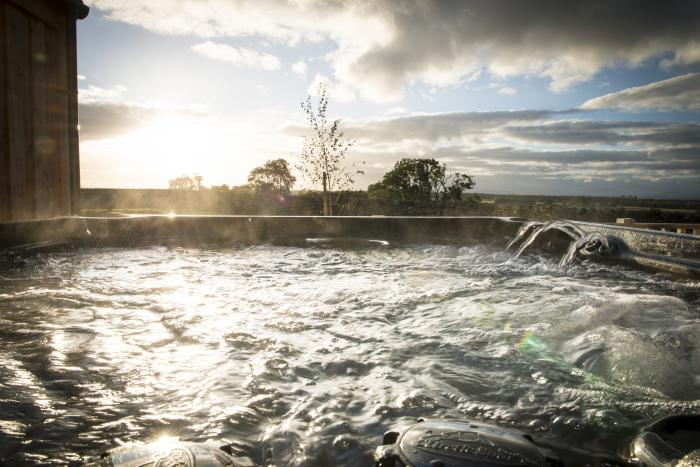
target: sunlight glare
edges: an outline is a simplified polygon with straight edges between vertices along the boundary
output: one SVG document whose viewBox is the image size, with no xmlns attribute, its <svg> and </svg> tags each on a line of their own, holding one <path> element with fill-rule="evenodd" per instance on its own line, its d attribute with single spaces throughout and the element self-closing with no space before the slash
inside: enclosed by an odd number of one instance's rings
<svg viewBox="0 0 700 467">
<path fill-rule="evenodd" d="M 159 436 L 153 444 L 159 451 L 164 452 L 169 451 L 178 446 L 179 442 L 179 438 L 166 434 L 164 434 Z"/>
<path fill-rule="evenodd" d="M 273 155 L 287 150 L 293 137 L 276 133 L 269 128 L 244 119 L 224 120 L 212 117 L 180 116 L 164 116 L 143 123 L 141 127 L 132 131 L 96 140 L 81 142 L 81 171 L 90 185 L 105 185 L 122 188 L 167 188 L 169 180 L 181 175 L 197 174 L 203 176 L 205 185 L 237 185 L 246 183 L 246 174 Z"/>
</svg>

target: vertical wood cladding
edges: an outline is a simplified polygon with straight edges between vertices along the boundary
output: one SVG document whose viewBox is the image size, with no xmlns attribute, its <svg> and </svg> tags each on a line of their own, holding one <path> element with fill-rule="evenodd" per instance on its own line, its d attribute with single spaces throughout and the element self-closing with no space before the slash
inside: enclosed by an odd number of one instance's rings
<svg viewBox="0 0 700 467">
<path fill-rule="evenodd" d="M 0 96 L 0 221 L 19 221 L 71 215 L 79 213 L 79 181 L 77 113 L 77 78 L 75 30 L 76 13 L 69 3 L 55 0 L 0 0 Z"/>
</svg>

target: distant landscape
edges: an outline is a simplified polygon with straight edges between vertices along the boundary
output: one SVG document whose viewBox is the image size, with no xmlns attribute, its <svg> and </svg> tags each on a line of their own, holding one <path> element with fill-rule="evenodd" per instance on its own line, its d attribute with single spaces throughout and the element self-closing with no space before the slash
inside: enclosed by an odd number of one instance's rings
<svg viewBox="0 0 700 467">
<path fill-rule="evenodd" d="M 88 216 L 114 216 L 134 214 L 171 214 L 256 215 L 322 215 L 322 193 L 318 191 L 293 191 L 288 194 L 274 194 L 232 189 L 223 190 L 215 188 L 194 190 L 83 188 L 81 192 L 82 214 Z M 501 195 L 482 193 L 465 195 L 461 202 L 449 206 L 440 214 L 450 215 L 512 216 L 543 220 L 564 219 L 598 222 L 614 222 L 617 218 L 630 217 L 639 222 L 680 223 L 700 223 L 700 200 L 669 200 L 628 197 L 541 196 L 533 195 Z M 367 191 L 345 191 L 337 194 L 336 215 L 344 216 L 365 215 L 393 215 L 391 200 L 374 199 L 369 196 Z M 432 213 L 423 211 L 420 215 L 429 215 Z"/>
</svg>

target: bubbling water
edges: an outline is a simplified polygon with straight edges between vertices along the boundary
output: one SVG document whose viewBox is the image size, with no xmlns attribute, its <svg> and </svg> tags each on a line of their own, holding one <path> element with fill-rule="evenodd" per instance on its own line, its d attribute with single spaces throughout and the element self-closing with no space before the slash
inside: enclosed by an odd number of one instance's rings
<svg viewBox="0 0 700 467">
<path fill-rule="evenodd" d="M 166 435 L 194 441 L 228 440 L 237 451 L 264 465 L 371 465 L 371 452 L 389 427 L 425 418 L 476 418 L 523 429 L 549 442 L 612 455 L 644 422 L 671 413 L 700 413 L 700 282 L 646 274 L 614 264 L 577 263 L 562 272 L 556 259 L 542 254 L 513 258 L 498 249 L 447 245 L 388 245 L 380 241 L 340 246 L 324 239 L 296 246 L 184 249 L 180 248 L 94 249 L 30 259 L 23 268 L 2 272 L 0 286 L 0 463 L 58 463 L 88 459 L 119 441 L 151 440 Z"/>
<path fill-rule="evenodd" d="M 519 242 L 520 245 L 514 254 L 515 259 L 519 257 L 544 233 L 554 230 L 564 233 L 573 239 L 566 253 L 562 257 L 558 266 L 563 269 L 570 265 L 580 256 L 591 256 L 595 255 L 608 256 L 623 253 L 628 253 L 627 247 L 621 239 L 596 232 L 586 233 L 574 224 L 566 221 L 554 221 L 546 223 L 535 221 L 529 221 L 521 226 L 515 236 L 508 244 L 505 250 L 509 253 Z"/>
</svg>

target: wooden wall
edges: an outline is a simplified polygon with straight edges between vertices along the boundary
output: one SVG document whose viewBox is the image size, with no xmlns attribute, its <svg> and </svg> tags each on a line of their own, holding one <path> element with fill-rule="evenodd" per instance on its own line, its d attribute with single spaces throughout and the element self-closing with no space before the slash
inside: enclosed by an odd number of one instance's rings
<svg viewBox="0 0 700 467">
<path fill-rule="evenodd" d="M 76 15 L 75 2 L 56 0 L 0 0 L 0 107 L 0 222 L 51 218 L 79 214 L 79 173 L 77 100 Z"/>
</svg>

